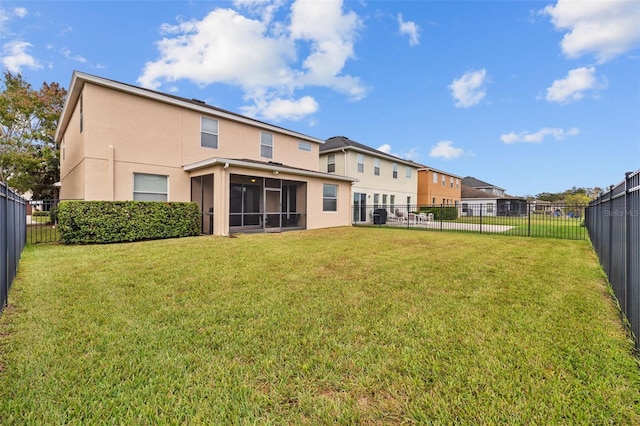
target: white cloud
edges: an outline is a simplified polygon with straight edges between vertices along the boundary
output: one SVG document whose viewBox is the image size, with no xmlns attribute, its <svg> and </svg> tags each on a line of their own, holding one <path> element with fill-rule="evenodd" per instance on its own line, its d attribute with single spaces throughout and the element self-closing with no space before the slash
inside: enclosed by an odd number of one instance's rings
<svg viewBox="0 0 640 426">
<path fill-rule="evenodd" d="M 485 97 L 486 92 L 483 86 L 485 83 L 487 74 L 485 69 L 480 69 L 480 70 L 468 72 L 458 79 L 454 79 L 452 83 L 448 86 L 452 93 L 452 97 L 454 98 L 455 106 L 460 107 L 469 107 L 477 104 Z"/>
<path fill-rule="evenodd" d="M 567 31 L 561 42 L 561 49 L 568 58 L 578 58 L 586 54 L 593 54 L 601 64 L 619 55 L 637 47 L 640 40 L 640 8 L 636 0 L 579 1 L 571 0 L 559 0 L 555 6 L 547 6 L 540 13 L 550 16 L 552 22 L 557 29 Z"/>
<path fill-rule="evenodd" d="M 367 90 L 357 77 L 341 74 L 346 62 L 354 57 L 353 46 L 362 22 L 355 13 L 342 11 L 342 1 L 297 1 L 292 4 L 289 23 L 272 21 L 276 10 L 283 1 L 236 0 L 234 4 L 260 16 L 260 19 L 252 19 L 230 9 L 215 9 L 202 19 L 180 22 L 175 25 L 163 24 L 160 29 L 164 37 L 156 43 L 159 53 L 158 60 L 147 62 L 137 82 L 143 86 L 156 89 L 165 84 L 186 79 L 203 86 L 220 83 L 238 86 L 245 92 L 245 99 L 252 104 L 243 108 L 247 112 L 274 120 L 293 117 L 302 118 L 302 114 L 312 114 L 319 108 L 316 101 L 308 95 L 295 100 L 294 92 L 309 86 L 325 87 L 356 100 L 365 98 Z M 301 52 L 308 52 L 307 57 L 299 57 Z"/>
<path fill-rule="evenodd" d="M 401 34 L 409 36 L 409 42 L 410 46 L 414 46 L 419 44 L 419 32 L 420 28 L 415 22 L 409 21 L 403 21 L 402 14 L 398 14 L 397 18 L 399 26 L 399 30 Z"/>
<path fill-rule="evenodd" d="M 2 44 L 2 63 L 7 70 L 13 73 L 20 73 L 23 67 L 34 69 L 39 69 L 43 67 L 35 58 L 27 53 L 27 50 L 33 46 L 29 43 L 23 41 L 15 40 Z"/>
<path fill-rule="evenodd" d="M 27 9 L 23 7 L 17 7 L 14 9 L 14 13 L 17 17 L 21 18 L 24 18 L 28 13 Z"/>
<path fill-rule="evenodd" d="M 439 141 L 437 145 L 432 148 L 429 154 L 430 157 L 437 158 L 451 159 L 460 157 L 464 154 L 464 150 L 461 148 L 457 148 L 453 146 L 453 141 L 444 140 L 443 141 Z"/>
<path fill-rule="evenodd" d="M 85 58 L 79 55 L 72 55 L 70 50 L 68 48 L 64 48 L 60 50 L 62 54 L 65 58 L 73 60 L 82 63 L 86 63 L 87 61 Z"/>
<path fill-rule="evenodd" d="M 550 102 L 555 102 L 564 104 L 579 100 L 583 98 L 586 91 L 601 89 L 607 86 L 606 80 L 598 81 L 595 75 L 596 71 L 594 67 L 582 67 L 576 69 L 570 70 L 564 79 L 555 80 L 551 87 L 547 88 L 546 100 Z"/>
<path fill-rule="evenodd" d="M 571 128 L 567 130 L 560 128 L 547 128 L 545 127 L 534 133 L 528 132 L 523 132 L 517 133 L 513 132 L 501 135 L 500 139 L 506 144 L 521 143 L 542 143 L 548 135 L 556 140 L 563 140 L 569 136 L 577 136 L 581 131 L 577 128 Z"/>
<path fill-rule="evenodd" d="M 282 99 L 278 98 L 271 101 L 262 100 L 254 106 L 249 106 L 241 108 L 244 114 L 251 116 L 259 116 L 269 120 L 285 119 L 296 121 L 316 112 L 319 108 L 319 106 L 315 99 L 309 96 L 305 96 L 297 100 L 287 99 Z"/>
<path fill-rule="evenodd" d="M 378 152 L 379 151 L 389 154 L 391 153 L 391 145 L 387 144 L 384 144 L 377 148 Z"/>
</svg>

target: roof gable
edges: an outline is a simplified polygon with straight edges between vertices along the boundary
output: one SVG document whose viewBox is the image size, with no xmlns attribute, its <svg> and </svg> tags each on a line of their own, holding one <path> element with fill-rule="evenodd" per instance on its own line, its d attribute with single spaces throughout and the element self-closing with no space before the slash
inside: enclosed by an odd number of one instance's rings
<svg viewBox="0 0 640 426">
<path fill-rule="evenodd" d="M 344 150 L 351 150 L 359 152 L 365 152 L 377 157 L 404 164 L 411 167 L 420 168 L 425 167 L 410 160 L 406 160 L 386 153 L 370 147 L 361 143 L 352 140 L 344 136 L 335 136 L 326 140 L 324 144 L 320 146 L 320 154 Z"/>
</svg>

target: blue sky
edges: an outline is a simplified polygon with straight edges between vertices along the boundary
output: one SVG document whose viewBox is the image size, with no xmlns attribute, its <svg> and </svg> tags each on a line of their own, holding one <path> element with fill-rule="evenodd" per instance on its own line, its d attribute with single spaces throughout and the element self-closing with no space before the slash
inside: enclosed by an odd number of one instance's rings
<svg viewBox="0 0 640 426">
<path fill-rule="evenodd" d="M 191 1 L 4 1 L 0 5 L 0 30 L 3 68 L 20 73 L 35 87 L 54 81 L 68 88 L 73 69 L 190 98 L 324 139 L 338 134 L 403 158 L 463 176 L 472 176 L 504 188 L 512 195 L 533 195 L 543 192 L 559 192 L 572 187 L 603 187 L 620 182 L 625 172 L 640 169 L 640 0 L 564 1 L 281 1 L 277 0 Z"/>
</svg>

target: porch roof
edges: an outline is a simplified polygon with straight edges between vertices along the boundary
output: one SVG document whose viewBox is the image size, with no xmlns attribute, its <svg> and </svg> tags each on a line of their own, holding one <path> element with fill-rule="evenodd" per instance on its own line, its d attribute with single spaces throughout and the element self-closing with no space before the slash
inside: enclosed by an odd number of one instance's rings
<svg viewBox="0 0 640 426">
<path fill-rule="evenodd" d="M 280 173 L 280 172 L 293 174 L 301 176 L 312 177 L 332 180 L 349 182 L 354 183 L 360 181 L 356 178 L 332 174 L 289 166 L 275 162 L 264 162 L 246 159 L 230 159 L 215 157 L 182 166 L 184 171 L 189 172 L 212 166 L 224 166 L 222 167 L 234 166 L 257 170 L 261 170 Z"/>
</svg>

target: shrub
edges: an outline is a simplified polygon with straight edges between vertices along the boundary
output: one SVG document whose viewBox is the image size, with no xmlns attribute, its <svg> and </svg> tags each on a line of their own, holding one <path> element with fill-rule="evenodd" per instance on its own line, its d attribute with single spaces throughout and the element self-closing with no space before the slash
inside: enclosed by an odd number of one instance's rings
<svg viewBox="0 0 640 426">
<path fill-rule="evenodd" d="M 196 203 L 172 202 L 125 201 L 108 202 L 104 201 L 62 201 L 59 206 L 57 213 L 59 224 L 60 241 L 66 244 L 107 243 L 125 242 L 155 239 L 174 238 L 198 235 L 200 231 L 200 213 Z"/>
<path fill-rule="evenodd" d="M 432 213 L 434 217 L 434 220 L 456 220 L 458 217 L 458 208 L 454 206 L 433 206 L 429 207 L 420 207 L 419 211 L 427 214 Z"/>
<path fill-rule="evenodd" d="M 45 217 L 50 215 L 50 212 L 48 211 L 33 211 L 32 213 L 32 217 Z"/>
</svg>

